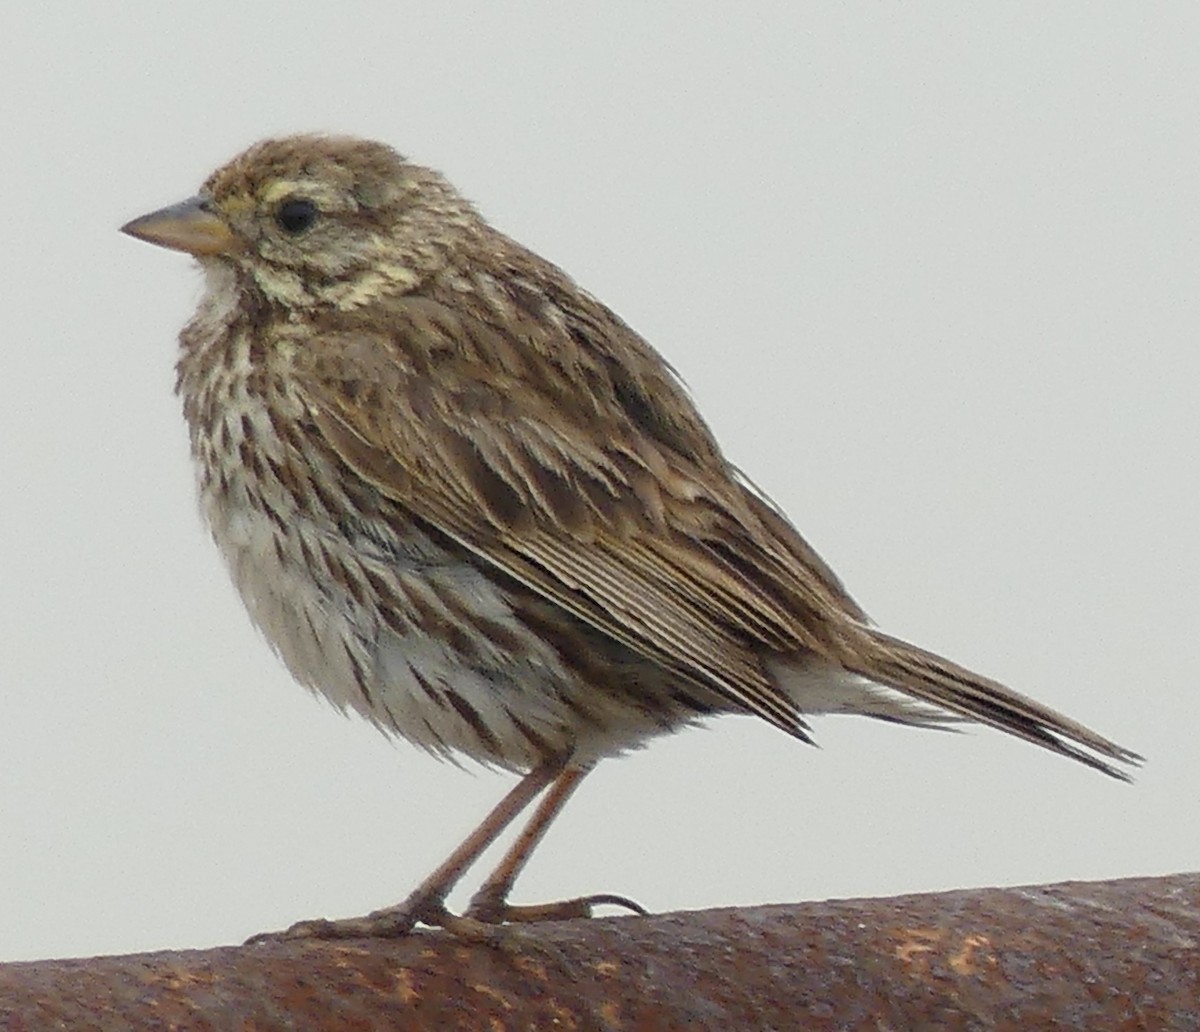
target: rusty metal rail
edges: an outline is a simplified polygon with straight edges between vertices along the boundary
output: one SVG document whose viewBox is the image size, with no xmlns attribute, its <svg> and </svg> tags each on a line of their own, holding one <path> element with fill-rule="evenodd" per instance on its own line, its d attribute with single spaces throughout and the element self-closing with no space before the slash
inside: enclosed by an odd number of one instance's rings
<svg viewBox="0 0 1200 1032">
<path fill-rule="evenodd" d="M 1165 877 L 948 893 L 556 923 L 515 931 L 502 946 L 469 945 L 432 931 L 396 941 L 297 943 L 0 965 L 0 1032 L 157 1030 L 273 1032 L 277 1030 L 604 1030 L 866 1030 L 882 1032 L 977 1030 L 1200 1030 L 1200 873 Z"/>
</svg>

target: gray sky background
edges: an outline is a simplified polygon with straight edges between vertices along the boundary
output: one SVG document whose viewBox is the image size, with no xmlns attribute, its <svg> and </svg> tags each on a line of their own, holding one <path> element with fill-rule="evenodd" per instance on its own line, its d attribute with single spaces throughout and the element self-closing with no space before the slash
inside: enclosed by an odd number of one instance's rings
<svg viewBox="0 0 1200 1032">
<path fill-rule="evenodd" d="M 1200 8 L 1195 4 L 663 4 L 139 3 L 8 7 L 0 18 L 4 322 L 0 354 L 0 700 L 0 960 L 229 943 L 300 918 L 356 914 L 400 899 L 509 786 L 508 776 L 454 768 L 338 715 L 297 688 L 251 628 L 196 514 L 182 420 L 172 394 L 175 336 L 199 294 L 191 261 L 118 235 L 124 220 L 191 194 L 211 169 L 265 134 L 316 128 L 374 136 L 445 172 L 503 229 L 560 264 L 646 335 L 682 373 L 731 457 L 781 504 L 882 626 L 992 674 L 1147 754 L 1150 763 L 1132 788 L 990 731 L 941 736 L 845 718 L 818 721 L 819 751 L 747 719 L 724 719 L 599 768 L 548 838 L 514 896 L 527 903 L 600 890 L 625 893 L 658 910 L 1181 871 L 1200 864 L 1197 594 L 1200 181 Z"/>
</svg>

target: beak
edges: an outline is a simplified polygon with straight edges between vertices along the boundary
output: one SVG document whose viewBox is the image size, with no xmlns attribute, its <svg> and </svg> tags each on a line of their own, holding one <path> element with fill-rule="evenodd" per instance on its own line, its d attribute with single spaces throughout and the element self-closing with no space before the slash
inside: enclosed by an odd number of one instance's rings
<svg viewBox="0 0 1200 1032">
<path fill-rule="evenodd" d="M 135 219 L 121 227 L 121 231 L 138 239 L 164 247 L 189 253 L 196 256 L 215 256 L 229 253 L 233 249 L 237 239 L 223 220 L 212 212 L 208 199 L 198 196 Z"/>
</svg>

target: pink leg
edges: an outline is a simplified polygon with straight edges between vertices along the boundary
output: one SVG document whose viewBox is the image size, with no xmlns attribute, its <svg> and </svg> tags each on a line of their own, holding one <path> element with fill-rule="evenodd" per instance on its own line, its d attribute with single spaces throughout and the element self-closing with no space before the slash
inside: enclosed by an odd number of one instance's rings
<svg viewBox="0 0 1200 1032">
<path fill-rule="evenodd" d="M 253 937 L 250 942 L 279 939 L 314 938 L 318 939 L 404 936 L 419 922 L 446 927 L 468 934 L 475 934 L 481 926 L 481 922 L 452 915 L 445 910 L 444 900 L 466 871 L 490 845 L 532 801 L 539 793 L 563 774 L 563 762 L 553 762 L 536 768 L 520 780 L 517 784 L 436 870 L 432 873 L 400 904 L 372 912 L 364 917 L 335 920 L 319 919 L 299 922 L 281 933 L 266 933 Z M 529 848 L 541 837 L 538 833 Z"/>
<path fill-rule="evenodd" d="M 591 916 L 593 906 L 605 903 L 623 906 L 645 915 L 645 910 L 632 901 L 620 896 L 600 894 L 536 906 L 514 906 L 507 903 L 507 898 L 516 880 L 553 821 L 591 768 L 576 768 L 565 769 L 558 776 L 517 839 L 473 897 L 466 913 L 467 918 L 490 924 L 515 921 L 560 920 Z"/>
</svg>

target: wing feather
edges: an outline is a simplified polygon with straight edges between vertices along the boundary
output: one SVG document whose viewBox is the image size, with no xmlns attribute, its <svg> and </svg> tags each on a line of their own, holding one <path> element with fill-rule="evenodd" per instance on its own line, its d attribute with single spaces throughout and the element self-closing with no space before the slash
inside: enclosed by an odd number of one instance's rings
<svg viewBox="0 0 1200 1032">
<path fill-rule="evenodd" d="M 773 680 L 780 669 L 813 669 L 820 660 L 954 714 L 979 720 L 1123 778 L 1127 775 L 1070 742 L 1125 763 L 1137 756 L 1049 709 L 948 661 L 877 632 L 826 566 L 776 508 L 743 483 L 722 457 L 679 386 L 659 380 L 656 392 L 607 383 L 579 349 L 557 366 L 541 353 L 536 371 L 522 369 L 521 349 L 537 346 L 538 338 L 518 339 L 460 313 L 430 317 L 430 300 L 420 298 L 421 326 L 408 322 L 400 309 L 387 335 L 362 325 L 292 348 L 293 382 L 321 435 L 344 463 L 384 494 L 485 562 L 632 651 L 802 739 L 809 739 L 796 699 Z M 427 339 L 435 326 L 463 336 L 470 348 Z M 624 356 L 636 368 L 640 352 Z"/>
<path fill-rule="evenodd" d="M 341 459 L 376 488 L 484 560 L 626 646 L 796 735 L 805 727 L 794 701 L 775 686 L 761 659 L 760 650 L 831 652 L 837 638 L 811 632 L 826 625 L 829 600 L 841 586 L 820 583 L 820 575 L 801 569 L 762 525 L 750 496 L 725 469 L 713 477 L 625 420 L 595 418 L 583 428 L 517 377 L 448 360 L 435 372 L 410 361 L 406 338 L 359 332 L 330 335 L 296 355 L 297 382 L 318 429 Z M 789 601 L 811 599 L 816 619 L 800 619 Z"/>
</svg>

